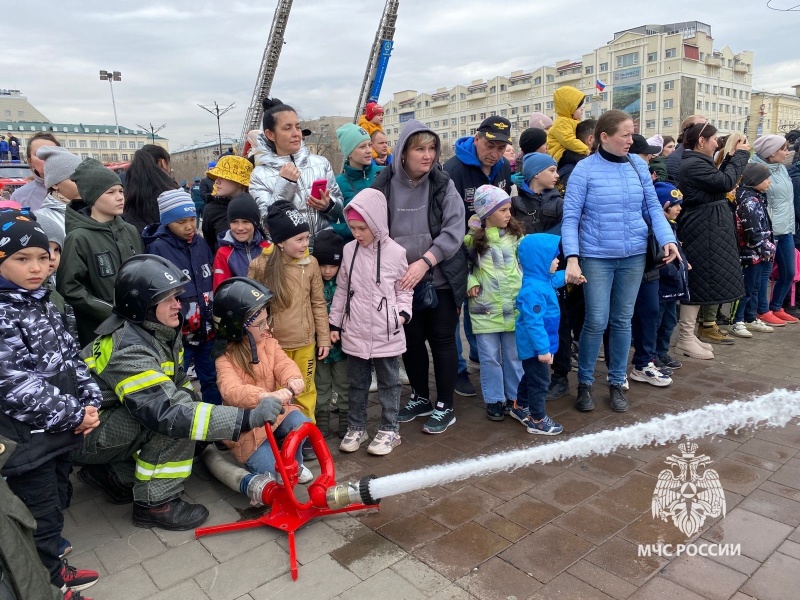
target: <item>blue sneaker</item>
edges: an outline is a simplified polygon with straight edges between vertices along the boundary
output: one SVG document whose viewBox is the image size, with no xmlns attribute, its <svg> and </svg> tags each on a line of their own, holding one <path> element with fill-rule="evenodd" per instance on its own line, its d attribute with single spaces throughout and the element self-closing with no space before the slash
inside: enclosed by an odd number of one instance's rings
<svg viewBox="0 0 800 600">
<path fill-rule="evenodd" d="M 70 542 L 66 539 L 62 537 L 60 540 L 58 551 L 59 553 L 59 558 L 62 559 L 71 552 L 73 548 Z"/>
<path fill-rule="evenodd" d="M 411 421 L 417 417 L 430 415 L 434 412 L 432 404 L 430 400 L 421 397 L 415 394 L 412 394 L 408 401 L 398 412 L 397 420 L 402 423 Z"/>
<path fill-rule="evenodd" d="M 453 408 L 447 408 L 445 409 L 442 403 L 437 402 L 436 408 L 431 415 L 423 427 L 423 432 L 431 434 L 436 434 L 443 433 L 448 427 L 456 422 Z"/>
<path fill-rule="evenodd" d="M 539 421 L 535 421 L 530 416 L 524 423 L 529 433 L 543 435 L 556 435 L 563 432 L 563 426 L 553 421 L 549 416 L 545 415 L 543 419 Z"/>
<path fill-rule="evenodd" d="M 524 408 L 520 407 L 514 402 L 510 407 L 510 411 L 509 415 L 527 427 L 526 420 L 530 418 L 530 410 L 526 407 Z"/>
</svg>

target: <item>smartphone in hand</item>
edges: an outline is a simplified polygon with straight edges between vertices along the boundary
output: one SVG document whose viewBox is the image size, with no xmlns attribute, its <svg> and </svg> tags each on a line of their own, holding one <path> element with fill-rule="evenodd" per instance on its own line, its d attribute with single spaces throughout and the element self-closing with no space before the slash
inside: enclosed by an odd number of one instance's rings
<svg viewBox="0 0 800 600">
<path fill-rule="evenodd" d="M 313 182 L 311 190 L 310 195 L 316 199 L 321 199 L 323 193 L 327 188 L 327 179 L 321 179 Z"/>
</svg>

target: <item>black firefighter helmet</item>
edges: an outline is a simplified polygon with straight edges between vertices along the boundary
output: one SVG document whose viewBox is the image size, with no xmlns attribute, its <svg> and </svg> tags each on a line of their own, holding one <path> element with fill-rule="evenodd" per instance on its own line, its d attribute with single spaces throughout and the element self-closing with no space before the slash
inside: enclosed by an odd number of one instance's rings
<svg viewBox="0 0 800 600">
<path fill-rule="evenodd" d="M 137 324 L 143 323 L 149 309 L 173 295 L 191 280 L 186 274 L 170 261 L 160 256 L 149 254 L 140 254 L 131 257 L 123 263 L 116 278 L 114 290 L 114 313 Z"/>
<path fill-rule="evenodd" d="M 213 321 L 216 337 L 231 341 L 238 341 L 243 339 L 245 322 L 249 317 L 266 306 L 273 294 L 267 287 L 246 277 L 233 277 L 223 282 L 215 291 L 213 307 Z"/>
</svg>

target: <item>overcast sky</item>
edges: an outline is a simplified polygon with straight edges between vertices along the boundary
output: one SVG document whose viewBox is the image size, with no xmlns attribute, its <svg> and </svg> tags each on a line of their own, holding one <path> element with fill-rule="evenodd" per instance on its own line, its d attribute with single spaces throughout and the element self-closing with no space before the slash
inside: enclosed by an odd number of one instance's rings
<svg viewBox="0 0 800 600">
<path fill-rule="evenodd" d="M 52 121 L 114 124 L 108 84 L 99 80 L 99 69 L 121 70 L 123 80 L 114 87 L 120 124 L 129 127 L 166 124 L 165 134 L 173 151 L 185 144 L 216 139 L 216 121 L 196 104 L 237 104 L 222 120 L 222 135 L 239 136 L 270 28 L 277 0 L 253 1 L 164 0 L 160 1 L 94 0 L 51 2 L 4 2 L 5 22 L 16 24 L 0 50 L 0 87 L 18 89 Z M 394 50 L 380 99 L 385 103 L 393 92 L 408 89 L 425 91 L 577 57 L 611 40 L 615 31 L 644 24 L 698 20 L 711 25 L 716 49 L 728 45 L 734 53 L 748 49 L 755 53 L 754 88 L 793 94 L 792 84 L 800 84 L 797 56 L 797 35 L 800 12 L 778 12 L 767 8 L 767 1 L 681 0 L 623 3 L 606 0 L 573 0 L 565 2 L 446 0 L 400 0 Z M 352 115 L 385 0 L 295 0 L 272 92 L 307 118 L 323 115 Z M 772 0 L 772 6 L 791 8 L 798 0 Z"/>
</svg>

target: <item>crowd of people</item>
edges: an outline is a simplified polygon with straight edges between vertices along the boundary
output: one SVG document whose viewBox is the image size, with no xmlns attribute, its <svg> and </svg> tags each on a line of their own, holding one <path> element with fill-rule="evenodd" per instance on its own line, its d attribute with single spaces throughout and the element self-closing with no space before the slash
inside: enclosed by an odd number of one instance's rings
<svg viewBox="0 0 800 600">
<path fill-rule="evenodd" d="M 79 160 L 50 133 L 37 133 L 26 144 L 33 180 L 0 205 L 0 370 L 0 459 L 3 512 L 17 511 L 13 536 L 3 535 L 4 576 L 0 582 L 13 597 L 79 598 L 99 574 L 68 565 L 69 542 L 62 536 L 64 511 L 71 499 L 70 472 L 115 504 L 132 504 L 133 525 L 177 530 L 194 529 L 208 518 L 208 510 L 181 497 L 199 446 L 216 444 L 252 475 L 279 480 L 266 428 L 281 442 L 304 422 L 313 422 L 344 451 L 386 456 L 401 442 L 401 425 L 423 417 L 422 432 L 439 435 L 457 422 L 455 395 L 477 396 L 470 374 L 479 371 L 479 387 L 489 421 L 517 420 L 530 434 L 557 435 L 565 429 L 547 413 L 547 401 L 571 395 L 568 373 L 577 370 L 576 411 L 593 411 L 598 357 L 604 359 L 610 409 L 627 412 L 630 381 L 667 387 L 684 357 L 714 359 L 714 347 L 798 323 L 795 295 L 800 193 L 800 163 L 786 169 L 787 139 L 774 135 L 759 137 L 750 147 L 743 135 L 720 138 L 714 126 L 698 114 L 683 121 L 679 137 L 636 135 L 636 122 L 626 113 L 610 109 L 596 120 L 583 118 L 584 95 L 565 85 L 554 92 L 555 119 L 534 112 L 514 154 L 509 120 L 493 115 L 455 145 L 455 155 L 442 164 L 440 136 L 417 120 L 407 121 L 393 150 L 382 130 L 383 108 L 370 102 L 359 120 L 336 131 L 345 166 L 340 174 L 305 145 L 297 111 L 275 98 L 264 101 L 263 129 L 249 133 L 246 155 L 224 154 L 191 186 L 173 181 L 168 152 L 153 144 L 137 150 L 123 179 L 94 159 Z M 307 441 L 297 450 L 297 483 L 310 483 L 314 451 Z M 382 415 L 375 435 L 368 433 L 368 393 L 376 392 Z M 31 564 L 27 530 L 32 532 L 40 564 Z M 403 384 L 412 387 L 408 401 L 400 405 Z"/>
</svg>

